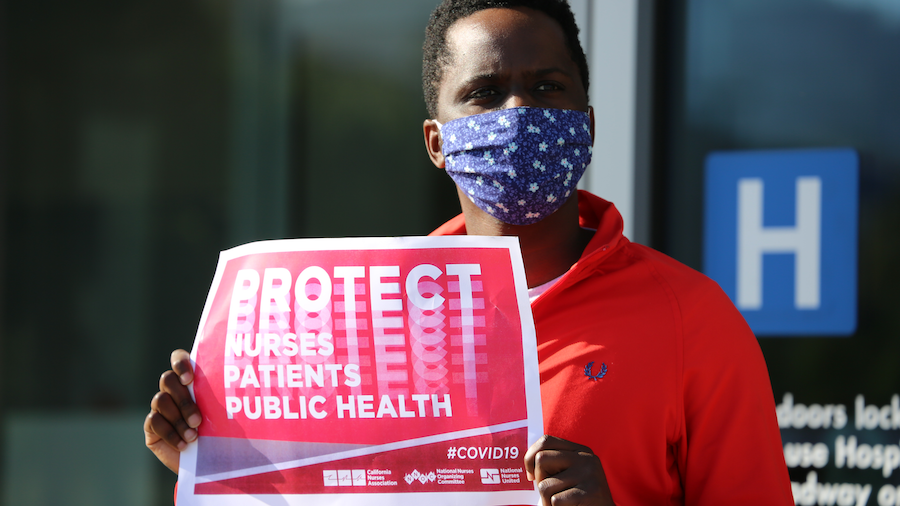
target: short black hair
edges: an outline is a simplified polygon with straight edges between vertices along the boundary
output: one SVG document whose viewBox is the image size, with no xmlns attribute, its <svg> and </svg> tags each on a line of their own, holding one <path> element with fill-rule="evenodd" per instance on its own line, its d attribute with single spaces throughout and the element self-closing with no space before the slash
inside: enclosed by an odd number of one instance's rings
<svg viewBox="0 0 900 506">
<path fill-rule="evenodd" d="M 579 30 L 567 0 L 445 0 L 432 12 L 426 30 L 426 36 L 423 48 L 423 91 L 427 109 L 433 119 L 437 114 L 437 96 L 444 67 L 451 62 L 446 43 L 446 33 L 450 26 L 458 20 L 485 9 L 527 7 L 544 13 L 557 22 L 564 32 L 566 45 L 575 64 L 576 62 L 586 94 L 589 86 L 589 74 L 586 58 L 578 37 Z"/>
</svg>

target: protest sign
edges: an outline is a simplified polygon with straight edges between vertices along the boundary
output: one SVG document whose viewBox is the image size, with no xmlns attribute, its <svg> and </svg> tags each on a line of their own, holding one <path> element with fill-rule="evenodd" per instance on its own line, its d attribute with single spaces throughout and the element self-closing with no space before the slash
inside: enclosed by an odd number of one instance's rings
<svg viewBox="0 0 900 506">
<path fill-rule="evenodd" d="M 521 256 L 516 238 L 459 236 L 364 239 L 321 239 L 264 241 L 222 252 L 191 354 L 195 369 L 192 392 L 203 415 L 198 438 L 180 458 L 178 505 L 311 505 L 468 504 L 478 506 L 537 503 L 537 496 L 523 469 L 523 453 L 542 434 L 536 343 Z"/>
</svg>

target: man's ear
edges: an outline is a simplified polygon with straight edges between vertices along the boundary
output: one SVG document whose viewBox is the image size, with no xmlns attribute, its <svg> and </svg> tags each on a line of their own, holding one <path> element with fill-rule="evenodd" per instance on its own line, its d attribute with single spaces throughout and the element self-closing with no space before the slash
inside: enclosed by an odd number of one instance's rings
<svg viewBox="0 0 900 506">
<path fill-rule="evenodd" d="M 426 149 L 433 164 L 439 168 L 445 168 L 445 160 L 442 151 L 442 140 L 440 130 L 437 121 L 432 119 L 426 119 L 423 124 L 424 138 Z"/>
<path fill-rule="evenodd" d="M 592 140 L 592 145 L 593 147 L 595 136 L 595 127 L 594 110 L 592 106 L 588 106 L 588 112 L 590 120 L 590 133 Z"/>
</svg>

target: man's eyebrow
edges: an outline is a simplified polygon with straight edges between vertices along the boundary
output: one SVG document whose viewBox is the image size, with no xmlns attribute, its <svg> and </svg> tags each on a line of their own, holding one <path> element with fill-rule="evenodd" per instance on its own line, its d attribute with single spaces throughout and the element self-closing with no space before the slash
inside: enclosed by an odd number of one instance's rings
<svg viewBox="0 0 900 506">
<path fill-rule="evenodd" d="M 491 81 L 497 79 L 500 75 L 497 73 L 486 73 L 484 74 L 480 74 L 472 76 L 466 80 L 463 84 L 465 86 L 471 85 L 473 83 L 481 81 Z"/>
<path fill-rule="evenodd" d="M 537 78 L 544 77 L 551 74 L 560 73 L 568 77 L 572 77 L 570 73 L 559 67 L 549 67 L 525 72 L 526 77 Z M 471 86 L 473 83 L 485 81 L 492 81 L 504 77 L 505 74 L 496 72 L 489 73 L 479 74 L 470 77 L 463 83 L 463 87 Z"/>
<path fill-rule="evenodd" d="M 560 73 L 566 75 L 567 77 L 571 77 L 570 73 L 559 67 L 549 67 L 551 68 L 539 69 L 525 74 L 531 77 L 543 77 L 552 74 L 556 73 Z"/>
</svg>

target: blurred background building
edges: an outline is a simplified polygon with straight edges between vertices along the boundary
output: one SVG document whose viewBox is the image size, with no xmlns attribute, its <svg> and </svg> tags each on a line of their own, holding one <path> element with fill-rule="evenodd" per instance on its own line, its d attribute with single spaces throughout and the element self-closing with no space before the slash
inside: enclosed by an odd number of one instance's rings
<svg viewBox="0 0 900 506">
<path fill-rule="evenodd" d="M 436 0 L 121 0 L 47 1 L 0 0 L 0 456 L 0 501 L 6 505 L 170 505 L 175 477 L 144 448 L 141 424 L 172 349 L 191 346 L 219 251 L 252 240 L 289 237 L 423 235 L 459 211 L 452 181 L 428 162 L 422 139 L 421 47 L 425 25 Z M 852 337 L 760 338 L 778 403 L 790 392 L 796 405 L 845 405 L 850 421 L 844 429 L 783 428 L 785 443 L 822 443 L 830 453 L 825 465 L 799 458 L 790 469 L 793 482 L 806 482 L 814 469 L 819 482 L 872 484 L 871 504 L 900 504 L 884 487 L 900 485 L 900 474 L 836 464 L 835 437 L 855 435 L 860 444 L 900 444 L 900 423 L 885 430 L 860 430 L 854 425 L 857 396 L 864 395 L 864 405 L 889 406 L 900 381 L 900 139 L 900 2 L 889 0 L 572 0 L 591 65 L 591 100 L 597 116 L 596 156 L 582 185 L 617 204 L 626 217 L 627 235 L 702 270 L 704 159 L 712 151 L 833 147 L 853 147 L 860 155 L 858 326 Z"/>
</svg>

